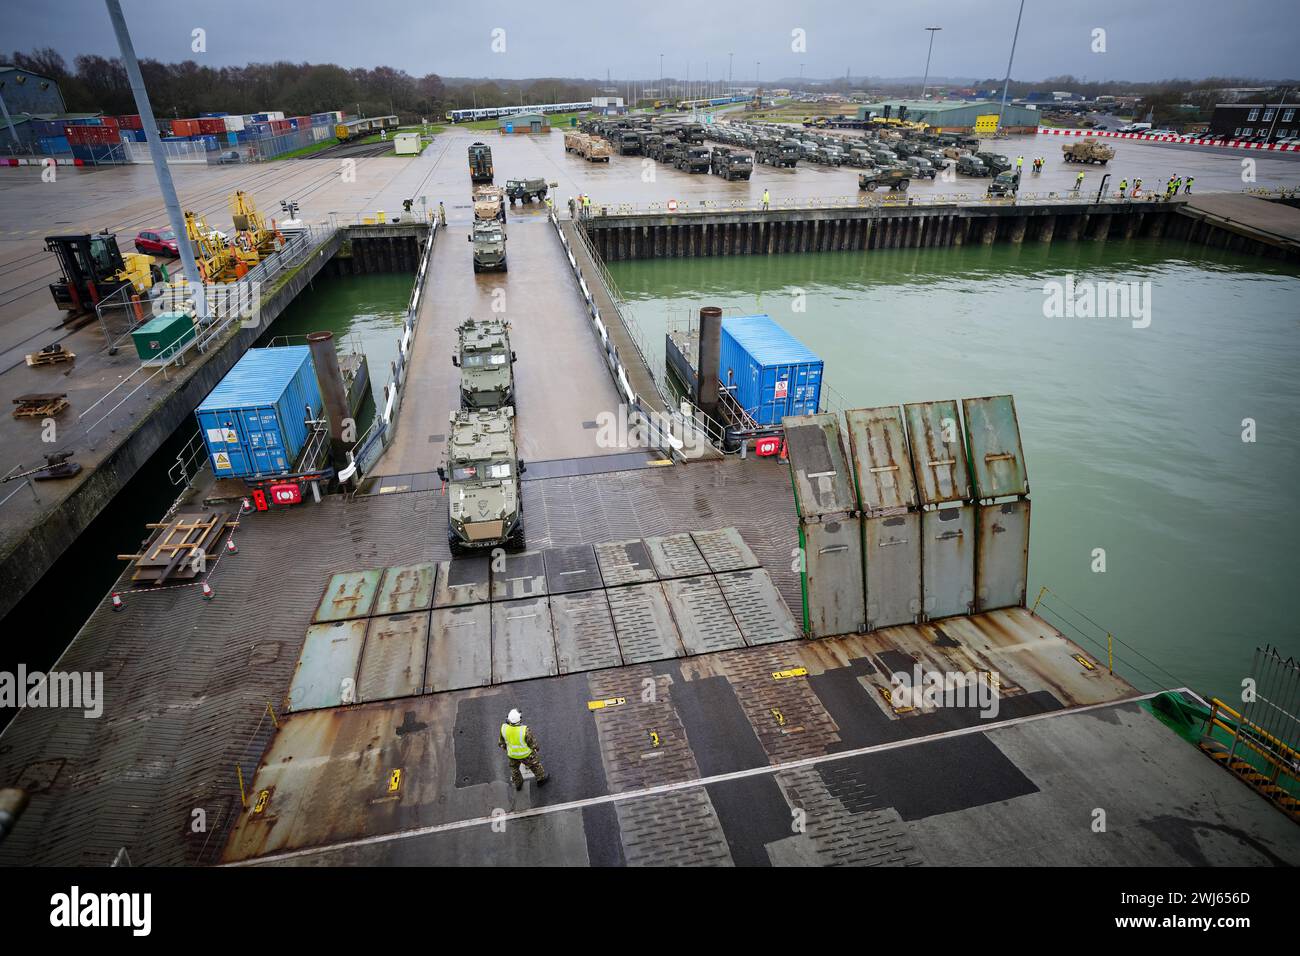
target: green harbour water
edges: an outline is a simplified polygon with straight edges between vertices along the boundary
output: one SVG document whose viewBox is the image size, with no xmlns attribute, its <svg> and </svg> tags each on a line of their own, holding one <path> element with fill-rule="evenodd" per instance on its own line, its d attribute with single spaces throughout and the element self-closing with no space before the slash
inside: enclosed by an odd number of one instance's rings
<svg viewBox="0 0 1300 956">
<path fill-rule="evenodd" d="M 713 304 L 729 315 L 767 313 L 825 360 L 833 407 L 850 408 L 1009 393 L 1015 396 L 1033 500 L 1028 600 L 1047 584 L 1057 599 L 1043 615 L 1104 660 L 1105 630 L 1115 634 L 1117 671 L 1141 688 L 1186 685 L 1204 695 L 1235 696 L 1257 645 L 1272 644 L 1286 655 L 1300 656 L 1300 637 L 1289 608 L 1300 568 L 1293 536 L 1300 446 L 1300 267 L 1160 239 L 811 254 L 611 262 L 610 269 L 660 368 L 666 323 Z M 1063 287 L 1071 275 L 1078 291 L 1091 283 L 1131 283 L 1149 312 L 1145 317 L 1049 317 L 1043 313 L 1051 282 Z M 1095 549 L 1104 549 L 1105 572 L 1095 572 Z M 1254 423 L 1255 441 L 1243 441 L 1247 418 Z"/>
</svg>

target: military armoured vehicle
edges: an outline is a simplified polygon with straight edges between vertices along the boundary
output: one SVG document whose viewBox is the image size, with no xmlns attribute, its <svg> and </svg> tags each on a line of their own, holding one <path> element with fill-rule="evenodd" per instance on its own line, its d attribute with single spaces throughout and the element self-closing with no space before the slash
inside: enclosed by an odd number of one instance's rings
<svg viewBox="0 0 1300 956">
<path fill-rule="evenodd" d="M 992 180 L 987 190 L 987 196 L 995 197 L 1013 196 L 1017 194 L 1020 176 L 1013 171 L 1003 171 Z"/>
<path fill-rule="evenodd" d="M 510 405 L 493 410 L 453 412 L 450 417 L 450 429 L 446 449 L 446 464 L 438 469 L 439 477 L 447 483 L 448 511 L 448 543 L 453 556 L 462 556 L 502 547 L 511 550 L 523 550 L 525 542 L 519 479 L 525 464 L 517 458 L 514 430 L 514 409 Z"/>
<path fill-rule="evenodd" d="M 460 396 L 462 409 L 477 410 L 500 408 L 514 403 L 512 364 L 517 358 L 510 348 L 508 323 L 502 320 L 477 321 L 469 319 L 458 328 L 458 350 L 453 356 L 453 364 L 461 369 Z"/>
<path fill-rule="evenodd" d="M 859 189 L 873 192 L 880 187 L 885 187 L 892 191 L 905 191 L 909 188 L 912 172 L 909 168 L 896 167 L 879 167 L 870 171 L 859 174 Z"/>
<path fill-rule="evenodd" d="M 1064 161 L 1068 162 L 1105 164 L 1115 156 L 1114 149 L 1094 139 L 1087 139 L 1063 146 Z"/>
<path fill-rule="evenodd" d="M 529 179 L 514 179 L 508 180 L 505 189 L 508 200 L 511 205 L 517 200 L 521 202 L 542 201 L 547 193 L 547 184 L 544 178 L 531 178 Z"/>
<path fill-rule="evenodd" d="M 494 220 L 504 223 L 506 219 L 505 206 L 505 192 L 501 187 L 491 186 L 477 186 L 472 194 L 474 221 L 490 221 Z"/>
<path fill-rule="evenodd" d="M 505 244 L 506 238 L 505 232 L 500 222 L 495 219 L 477 220 L 473 223 L 471 234 L 467 238 L 473 245 L 473 267 L 475 272 L 492 271 L 507 271 L 507 264 Z"/>
<path fill-rule="evenodd" d="M 800 147 L 797 140 L 791 139 L 783 140 L 770 140 L 759 145 L 756 151 L 755 158 L 757 162 L 774 166 L 791 168 L 796 166 L 801 154 Z"/>
<path fill-rule="evenodd" d="M 686 148 L 686 144 L 675 138 L 665 140 L 662 147 L 660 161 L 667 165 L 681 168 L 680 162 L 685 153 Z"/>
<path fill-rule="evenodd" d="M 493 183 L 494 171 L 490 147 L 481 142 L 473 142 L 468 149 L 468 158 L 471 183 Z"/>
<path fill-rule="evenodd" d="M 863 148 L 854 148 L 849 151 L 846 162 L 848 165 L 859 168 L 872 168 L 875 164 L 873 159 L 869 151 Z"/>
<path fill-rule="evenodd" d="M 693 123 L 689 123 L 682 126 L 680 135 L 683 140 L 689 144 L 703 144 L 705 137 L 705 130 L 703 124 Z"/>
<path fill-rule="evenodd" d="M 996 175 L 1012 168 L 1012 163 L 1010 159 L 1004 155 L 990 152 L 979 152 L 974 155 L 982 161 L 989 170 L 991 175 Z"/>
<path fill-rule="evenodd" d="M 970 154 L 962 154 L 956 160 L 956 172 L 963 175 L 978 177 L 985 177 L 990 175 L 990 170 L 980 159 Z"/>
<path fill-rule="evenodd" d="M 750 154 L 722 147 L 715 149 L 712 158 L 712 170 L 714 174 L 720 176 L 728 181 L 739 180 L 749 180 L 753 169 L 753 162 Z M 719 156 L 719 149 L 723 149 L 727 151 Z"/>
</svg>

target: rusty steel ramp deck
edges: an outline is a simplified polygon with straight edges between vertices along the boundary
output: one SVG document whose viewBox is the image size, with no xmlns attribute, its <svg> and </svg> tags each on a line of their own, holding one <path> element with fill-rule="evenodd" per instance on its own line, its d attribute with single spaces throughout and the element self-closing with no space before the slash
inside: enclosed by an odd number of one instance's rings
<svg viewBox="0 0 1300 956">
<path fill-rule="evenodd" d="M 1079 650 L 1024 608 L 978 614 L 955 627 L 890 628 L 874 634 L 737 649 L 685 659 L 289 716 L 283 723 L 252 785 L 261 809 L 242 813 L 223 855 L 223 862 L 306 865 L 834 865 L 1063 864 L 1294 864 L 1300 861 L 1300 836 L 1293 824 L 1225 774 L 1143 708 L 1125 682 L 1072 657 Z M 899 707 L 888 699 L 889 673 L 915 665 L 1001 670 L 997 713 L 982 717 L 978 706 Z M 528 775 L 522 792 L 514 792 L 496 738 L 504 712 L 518 706 L 533 730 L 551 782 L 543 789 Z M 1107 837 L 1093 833 L 1094 807 L 1110 813 Z M 1211 836 L 1197 842 L 1184 839 L 1184 825 Z"/>
</svg>

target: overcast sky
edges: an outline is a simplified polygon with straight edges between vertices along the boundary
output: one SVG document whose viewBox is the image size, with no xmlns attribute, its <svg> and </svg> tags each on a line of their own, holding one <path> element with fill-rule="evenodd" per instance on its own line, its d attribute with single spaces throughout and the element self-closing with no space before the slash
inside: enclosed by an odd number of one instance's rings
<svg viewBox="0 0 1300 956">
<path fill-rule="evenodd" d="M 384 64 L 416 74 L 515 78 L 558 75 L 642 79 L 657 78 L 661 51 L 666 75 L 703 79 L 727 77 L 729 53 L 734 53 L 734 80 L 751 82 L 759 60 L 761 80 L 799 76 L 821 78 L 845 74 L 891 77 L 920 76 L 925 65 L 928 26 L 938 26 L 931 72 L 934 76 L 1001 77 L 1005 71 L 1019 0 L 653 0 L 498 0 L 494 3 L 434 0 L 122 0 L 139 56 L 168 61 L 191 59 L 218 66 L 283 59 L 371 67 Z M 1026 0 L 1013 75 L 1029 81 L 1066 73 L 1088 79 L 1145 80 L 1229 75 L 1281 79 L 1300 74 L 1300 5 L 1291 0 Z M 52 45 L 70 62 L 77 53 L 117 54 L 103 0 L 5 0 L 0 11 L 0 54 Z M 191 52 L 191 31 L 206 30 L 207 53 Z M 504 52 L 493 52 L 493 30 L 504 30 Z M 1104 30 L 1105 52 L 1092 52 L 1096 29 Z M 803 30 L 805 52 L 792 51 L 794 30 Z"/>
</svg>

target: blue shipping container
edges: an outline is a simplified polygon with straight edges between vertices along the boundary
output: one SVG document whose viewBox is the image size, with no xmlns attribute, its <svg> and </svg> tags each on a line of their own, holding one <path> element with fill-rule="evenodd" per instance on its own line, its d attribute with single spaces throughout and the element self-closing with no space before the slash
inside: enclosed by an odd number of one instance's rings
<svg viewBox="0 0 1300 956">
<path fill-rule="evenodd" d="M 724 318 L 722 322 L 719 377 L 740 405 L 761 425 L 779 424 L 783 416 L 811 414 L 818 412 L 824 362 L 765 314 Z"/>
<path fill-rule="evenodd" d="M 308 345 L 249 350 L 195 410 L 196 417 L 217 477 L 263 477 L 292 471 L 310 434 L 305 419 L 321 417 L 323 405 Z"/>
</svg>

